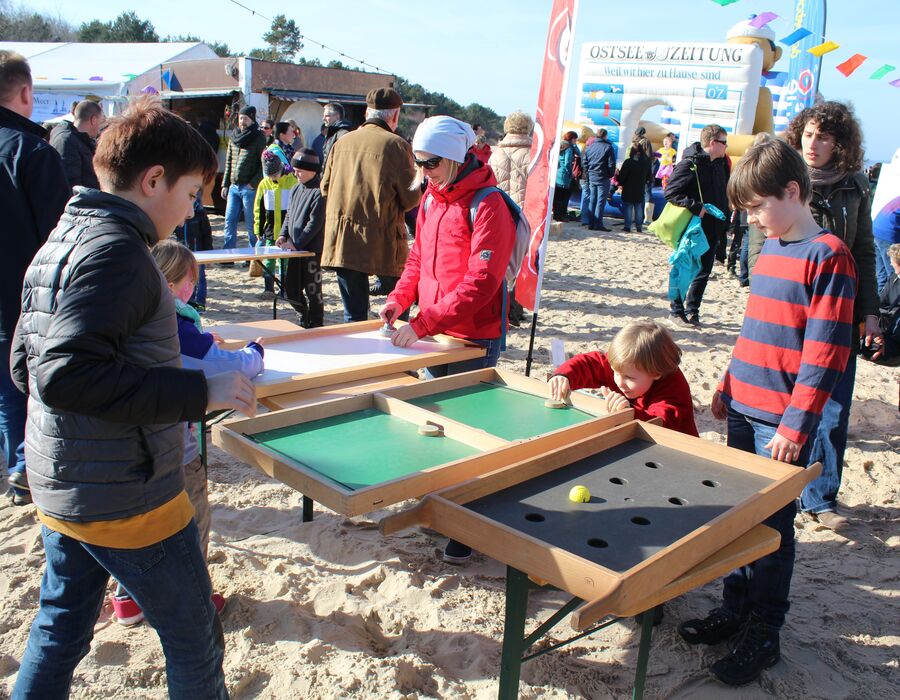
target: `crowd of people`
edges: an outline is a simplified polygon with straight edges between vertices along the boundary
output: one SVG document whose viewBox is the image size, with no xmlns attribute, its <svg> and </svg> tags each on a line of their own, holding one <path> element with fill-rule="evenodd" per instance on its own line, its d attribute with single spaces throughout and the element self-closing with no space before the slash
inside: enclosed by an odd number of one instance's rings
<svg viewBox="0 0 900 700">
<path fill-rule="evenodd" d="M 33 85 L 26 60 L 0 50 L 0 155 L 10 163 L 0 184 L 9 230 L 0 267 L 0 351 L 9 362 L 0 374 L 0 427 L 13 503 L 36 505 L 47 562 L 38 607 L 12 697 L 66 698 L 75 668 L 86 653 L 111 577 L 119 583 L 112 604 L 121 621 L 147 620 L 160 635 L 171 697 L 227 697 L 223 672 L 222 595 L 213 592 L 205 560 L 210 526 L 205 468 L 197 448 L 196 423 L 218 408 L 255 414 L 253 379 L 265 366 L 262 338 L 237 351 L 220 350 L 215 333 L 203 331 L 203 277 L 189 248 L 211 244 L 211 230 L 197 196 L 218 170 L 216 154 L 202 134 L 147 95 L 107 124 L 96 102 L 81 101 L 50 135 L 32 121 Z M 708 124 L 675 162 L 674 134 L 656 148 L 640 129 L 619 164 L 615 148 L 602 128 L 579 149 L 579 134 L 569 130 L 561 138 L 552 216 L 565 221 L 574 182 L 582 183 L 581 224 L 607 233 L 606 204 L 613 187 L 621 188 L 625 231 L 641 232 L 654 179 L 665 181 L 665 198 L 698 217 L 706 248 L 685 295 L 672 298 L 666 323 L 685 329 L 701 328 L 700 307 L 717 256 L 751 287 L 742 329 L 709 409 L 725 422 L 729 446 L 803 467 L 821 460 L 824 473 L 804 490 L 799 507 L 830 529 L 847 525 L 837 506 L 857 355 L 881 362 L 894 360 L 900 341 L 900 235 L 896 223 L 874 240 L 859 126 L 847 105 L 827 101 L 797 115 L 784 139 L 760 138 L 733 168 L 727 155 L 728 131 Z M 397 133 L 403 97 L 390 87 L 368 93 L 365 122 L 354 129 L 339 103 L 325 104 L 321 132 L 309 148 L 291 122 L 258 122 L 253 106 L 242 108 L 228 144 L 221 193 L 226 202 L 224 247 L 237 247 L 239 220 L 244 219 L 248 240 L 315 254 L 288 262 L 283 290 L 305 329 L 323 325 L 322 269 L 335 272 L 346 322 L 368 320 L 372 295 L 387 295 L 378 312 L 398 348 L 442 332 L 484 347 L 481 359 L 426 368 L 428 378 L 497 365 L 515 303 L 507 278 L 527 176 L 534 120 L 520 112 L 507 116 L 504 137 L 492 148 L 482 128 L 448 116 L 424 118 L 409 142 Z M 792 502 L 764 521 L 781 533 L 780 549 L 725 579 L 722 602 L 706 617 L 681 623 L 678 631 L 689 644 L 731 643 L 731 650 L 711 667 L 714 675 L 729 686 L 747 684 L 780 659 L 779 633 L 789 609 L 796 507 Z M 576 388 L 600 389 L 610 412 L 631 407 L 639 418 L 658 418 L 668 428 L 697 437 L 690 386 L 679 368 L 681 351 L 664 324 L 637 321 L 622 328 L 607 349 L 574 357 L 556 370 L 547 387 L 548 397 L 562 401 Z M 441 556 L 454 565 L 468 561 L 471 548 L 451 540 Z"/>
</svg>

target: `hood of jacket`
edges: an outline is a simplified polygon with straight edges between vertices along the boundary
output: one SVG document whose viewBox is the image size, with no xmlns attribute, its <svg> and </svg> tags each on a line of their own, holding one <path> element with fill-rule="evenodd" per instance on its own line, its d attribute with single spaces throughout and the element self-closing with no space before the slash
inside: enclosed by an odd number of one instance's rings
<svg viewBox="0 0 900 700">
<path fill-rule="evenodd" d="M 75 187 L 73 195 L 66 206 L 65 213 L 74 217 L 90 217 L 98 219 L 119 219 L 125 224 L 135 229 L 143 241 L 150 247 L 156 244 L 159 240 L 155 225 L 144 211 L 135 204 L 118 196 L 97 190 L 83 187 Z"/>
<path fill-rule="evenodd" d="M 500 148 L 513 148 L 526 147 L 531 148 L 533 137 L 525 134 L 518 134 L 508 133 L 498 142 L 497 147 Z"/>
<path fill-rule="evenodd" d="M 710 156 L 702 147 L 699 141 L 697 141 L 686 147 L 682 157 L 686 159 L 689 158 L 697 162 L 704 160 L 711 162 Z"/>
<path fill-rule="evenodd" d="M 352 131 L 353 127 L 352 123 L 344 119 L 342 119 L 337 122 L 327 127 L 327 137 L 332 137 L 336 133 L 341 130 Z"/>
</svg>

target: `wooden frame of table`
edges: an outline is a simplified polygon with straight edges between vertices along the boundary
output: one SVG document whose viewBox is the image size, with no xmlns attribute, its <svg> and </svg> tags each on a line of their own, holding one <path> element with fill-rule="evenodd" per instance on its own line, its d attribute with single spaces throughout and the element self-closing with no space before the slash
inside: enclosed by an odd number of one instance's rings
<svg viewBox="0 0 900 700">
<path fill-rule="evenodd" d="M 485 354 L 485 348 L 449 336 L 440 335 L 419 340 L 415 347 L 427 349 L 413 354 L 399 354 L 395 357 L 338 368 L 267 378 L 265 371 L 254 380 L 258 398 L 315 388 L 419 369 L 430 366 L 446 364 L 481 357 Z M 383 325 L 379 319 L 310 329 L 300 329 L 293 333 L 280 333 L 266 341 L 265 350 L 278 349 L 284 344 L 341 337 L 378 331 Z"/>
<path fill-rule="evenodd" d="M 388 534 L 416 524 L 434 529 L 481 552 L 590 603 L 579 615 L 579 623 L 607 615 L 627 616 L 636 613 L 635 606 L 653 595 L 661 586 L 680 576 L 797 497 L 805 486 L 822 472 L 819 463 L 803 469 L 639 421 L 632 421 L 568 445 L 533 455 L 496 471 L 428 495 L 412 509 L 386 517 L 380 524 L 381 532 Z M 676 540 L 625 571 L 616 571 L 530 536 L 521 531 L 469 509 L 465 504 L 564 467 L 572 463 L 632 440 L 658 444 L 712 461 L 724 467 L 770 479 L 767 486 L 708 521 L 705 525 Z"/>
<path fill-rule="evenodd" d="M 213 442 L 226 452 L 304 494 L 311 501 L 304 507 L 304 520 L 312 519 L 311 502 L 316 501 L 337 512 L 350 516 L 361 515 L 386 506 L 456 484 L 567 444 L 573 439 L 571 430 L 582 431 L 581 425 L 558 430 L 527 440 L 511 442 L 407 403 L 398 398 L 382 393 L 374 393 L 319 403 L 311 406 L 279 411 L 254 418 L 231 420 L 213 427 Z M 267 431 L 372 409 L 419 426 L 428 424 L 439 426 L 446 437 L 479 450 L 479 454 L 423 469 L 401 477 L 357 489 L 350 488 L 294 459 L 257 442 L 253 436 Z M 631 420 L 634 412 L 630 409 L 610 415 L 601 415 L 586 422 L 595 433 Z M 598 414 L 605 402 L 596 398 Z M 437 380 L 421 383 L 434 386 Z"/>
<path fill-rule="evenodd" d="M 247 261 L 258 261 L 279 259 L 283 260 L 294 258 L 313 257 L 314 253 L 307 251 L 285 250 L 276 246 L 263 246 L 258 248 L 250 247 L 219 249 L 204 251 L 192 251 L 199 265 L 204 265 L 222 263 L 231 263 Z M 277 276 L 271 273 L 263 266 L 263 276 L 272 276 L 273 281 L 279 288 L 273 299 L 273 319 L 277 319 L 277 302 L 279 298 L 291 301 L 284 294 L 284 284 L 283 271 Z"/>
</svg>

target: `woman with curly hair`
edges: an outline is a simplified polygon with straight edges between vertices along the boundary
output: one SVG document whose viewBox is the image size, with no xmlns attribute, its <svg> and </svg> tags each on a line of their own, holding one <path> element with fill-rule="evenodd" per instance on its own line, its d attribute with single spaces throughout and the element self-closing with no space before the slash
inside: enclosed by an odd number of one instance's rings
<svg viewBox="0 0 900 700">
<path fill-rule="evenodd" d="M 860 345 L 866 348 L 882 341 L 878 322 L 879 302 L 877 290 L 869 181 L 862 171 L 863 153 L 861 128 L 850 107 L 830 100 L 804 110 L 791 121 L 784 136 L 788 143 L 800 152 L 807 165 L 813 187 L 811 206 L 812 214 L 820 226 L 841 238 L 850 250 L 857 265 L 858 285 L 854 308 L 854 325 L 861 328 Z M 827 528 L 837 529 L 847 524 L 846 517 L 838 513 L 836 500 L 841 480 L 856 367 L 856 352 L 851 354 L 846 369 L 824 409 L 811 452 L 811 461 L 823 461 L 823 471 L 821 476 L 805 488 L 801 496 L 801 508 Z M 756 262 L 765 237 L 754 227 L 750 227 L 750 266 Z"/>
</svg>

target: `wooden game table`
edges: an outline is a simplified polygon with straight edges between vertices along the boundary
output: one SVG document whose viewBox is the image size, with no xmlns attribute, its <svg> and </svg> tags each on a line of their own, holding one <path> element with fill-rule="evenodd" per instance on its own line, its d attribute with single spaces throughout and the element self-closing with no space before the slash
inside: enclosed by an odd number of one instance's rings
<svg viewBox="0 0 900 700">
<path fill-rule="evenodd" d="M 578 394 L 563 410 L 546 407 L 547 383 L 493 369 L 488 369 L 279 411 L 254 418 L 230 420 L 213 428 L 213 442 L 225 451 L 305 494 L 303 520 L 311 520 L 313 500 L 347 516 L 359 515 L 449 486 L 503 467 L 540 452 L 558 448 L 587 435 L 593 435 L 634 418 L 630 409 L 608 416 L 603 398 Z M 420 435 L 420 426 L 436 426 L 439 436 Z"/>
<path fill-rule="evenodd" d="M 778 534 L 758 524 L 792 500 L 822 471 L 818 463 L 805 470 L 638 421 L 632 421 L 549 451 L 533 450 L 531 455 L 496 471 L 427 495 L 416 507 L 384 518 L 379 527 L 385 535 L 416 524 L 431 528 L 507 564 L 507 599 L 499 698 L 517 698 L 521 664 L 546 650 L 523 657 L 523 653 L 573 610 L 572 627 L 582 631 L 604 618 L 634 616 L 778 548 Z M 571 593 L 573 599 L 527 636 L 523 636 L 530 580 Z M 652 628 L 652 613 L 644 614 L 634 695 L 642 696 Z M 572 503 L 567 496 L 574 485 L 585 485 L 592 494 L 588 503 Z M 609 620 L 563 643 L 567 643 L 611 624 Z"/>
<path fill-rule="evenodd" d="M 292 258 L 313 257 L 314 253 L 306 251 L 295 251 L 285 250 L 276 246 L 267 246 L 220 249 L 202 251 L 192 251 L 199 265 L 222 263 L 231 263 L 248 261 L 285 260 Z M 272 275 L 264 266 L 263 271 L 264 276 L 271 276 L 280 291 L 273 297 L 273 319 L 277 319 L 277 302 L 280 296 L 284 299 L 284 271 L 281 267 L 278 275 Z"/>
<path fill-rule="evenodd" d="M 380 334 L 381 321 L 375 320 L 305 329 L 285 321 L 270 321 L 209 327 L 224 338 L 221 348 L 235 349 L 258 337 L 265 339 L 265 370 L 254 379 L 258 401 L 269 397 L 391 375 L 484 356 L 485 348 L 448 336 L 442 335 L 421 339 L 406 349 L 393 346 L 389 338 Z"/>
</svg>

